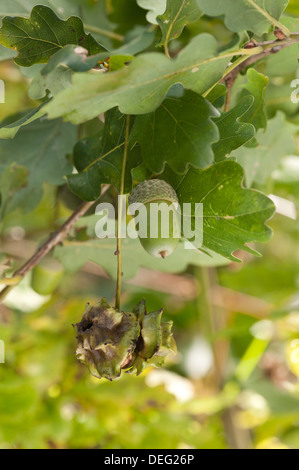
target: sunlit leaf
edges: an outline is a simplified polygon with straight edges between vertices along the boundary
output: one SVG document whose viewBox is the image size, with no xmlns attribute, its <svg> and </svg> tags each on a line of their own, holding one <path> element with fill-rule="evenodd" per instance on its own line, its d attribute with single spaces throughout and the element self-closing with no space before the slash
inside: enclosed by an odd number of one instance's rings
<svg viewBox="0 0 299 470">
<path fill-rule="evenodd" d="M 148 21 L 149 22 L 153 24 L 157 24 L 157 16 L 165 12 L 167 0 L 137 0 L 138 5 L 142 8 L 148 10 L 146 17 Z"/>
</svg>

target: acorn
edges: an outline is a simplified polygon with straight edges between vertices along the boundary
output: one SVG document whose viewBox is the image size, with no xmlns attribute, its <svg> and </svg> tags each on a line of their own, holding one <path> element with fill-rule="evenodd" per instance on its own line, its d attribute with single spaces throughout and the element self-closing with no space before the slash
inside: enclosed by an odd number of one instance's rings
<svg viewBox="0 0 299 470">
<path fill-rule="evenodd" d="M 128 200 L 130 213 L 135 219 L 135 224 L 138 225 L 138 233 L 140 241 L 144 249 L 152 256 L 165 258 L 171 254 L 177 248 L 180 237 L 180 220 L 178 212 L 178 197 L 173 187 L 163 180 L 153 179 L 143 181 L 136 186 L 131 193 Z M 146 210 L 139 211 L 142 204 Z M 136 210 L 138 211 L 138 216 L 134 215 Z M 133 203 L 135 207 L 130 208 Z"/>
<path fill-rule="evenodd" d="M 122 371 L 127 373 L 139 375 L 147 366 L 161 366 L 169 353 L 176 353 L 176 345 L 172 333 L 172 322 L 161 322 L 163 309 L 153 312 L 147 313 L 144 300 L 138 303 L 132 312 L 119 311 L 110 306 L 104 297 L 99 303 L 93 306 L 87 304 L 81 322 L 73 325 L 77 334 L 78 344 L 76 354 L 78 360 L 87 365 L 92 375 L 98 378 L 104 377 L 110 381 L 120 376 Z"/>
</svg>

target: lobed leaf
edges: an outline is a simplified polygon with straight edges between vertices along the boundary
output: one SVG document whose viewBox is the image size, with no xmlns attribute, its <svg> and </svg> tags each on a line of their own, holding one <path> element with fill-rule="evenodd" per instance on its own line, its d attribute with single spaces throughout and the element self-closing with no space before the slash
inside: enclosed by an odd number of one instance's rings
<svg viewBox="0 0 299 470">
<path fill-rule="evenodd" d="M 123 279 L 127 280 L 136 275 L 139 267 L 143 267 L 164 272 L 172 272 L 170 273 L 182 272 L 186 269 L 188 265 L 211 266 L 218 266 L 225 265 L 229 262 L 221 256 L 211 252 L 206 254 L 193 250 L 185 250 L 183 244 L 179 244 L 174 255 L 169 256 L 163 260 L 149 255 L 143 248 L 138 239 L 122 238 L 123 254 Z M 114 239 L 101 239 L 103 240 L 73 241 L 67 241 L 61 246 L 55 248 L 54 255 L 63 265 L 67 271 L 75 271 L 79 269 L 89 260 L 103 267 L 112 278 L 116 277 L 116 270 L 115 241 Z"/>
<path fill-rule="evenodd" d="M 19 52 L 14 61 L 21 66 L 30 66 L 37 63 L 46 63 L 52 55 L 64 46 L 68 44 L 76 44 L 85 48 L 91 55 L 106 50 L 89 34 L 85 34 L 82 21 L 79 17 L 71 17 L 64 21 L 57 16 L 50 8 L 42 5 L 37 5 L 31 10 L 30 18 L 14 17 L 4 17 L 2 21 L 2 26 L 0 29 L 0 44 Z"/>
<path fill-rule="evenodd" d="M 0 166 L 0 172 L 2 172 L 13 163 L 23 166 L 28 170 L 28 181 L 27 186 L 21 189 L 15 194 L 10 203 L 11 208 L 20 208 L 26 211 L 32 210 L 38 203 L 42 195 L 43 183 L 47 182 L 52 184 L 59 185 L 64 183 L 63 176 L 71 170 L 72 166 L 66 158 L 66 154 L 71 153 L 76 137 L 76 128 L 68 123 L 63 123 L 59 120 L 50 121 L 41 119 L 21 128 L 13 140 L 0 140 L 0 151 L 1 155 Z"/>
<path fill-rule="evenodd" d="M 22 126 L 25 126 L 38 119 L 44 116 L 44 110 L 42 109 L 46 102 L 33 109 L 18 119 L 18 120 L 8 124 L 7 125 L 4 121 L 0 127 L 0 139 L 9 139 L 13 138 Z"/>
<path fill-rule="evenodd" d="M 255 134 L 254 125 L 243 122 L 244 115 L 246 115 L 253 105 L 254 100 L 252 96 L 246 96 L 233 108 L 227 112 L 223 113 L 220 117 L 214 118 L 214 122 L 218 126 L 220 137 L 218 141 L 212 144 L 212 148 L 214 152 L 214 157 L 216 162 L 223 160 L 230 155 L 232 151 L 240 147 L 250 140 Z"/>
<path fill-rule="evenodd" d="M 8 213 L 10 209 L 9 205 L 14 196 L 17 191 L 26 186 L 27 182 L 28 173 L 27 169 L 23 166 L 13 163 L 6 168 L 3 172 L 0 177 L 0 220 Z"/>
<path fill-rule="evenodd" d="M 157 24 L 157 16 L 165 12 L 167 0 L 137 0 L 137 4 L 142 8 L 148 10 L 148 12 L 146 16 L 148 22 L 153 24 Z"/>
<path fill-rule="evenodd" d="M 161 173 L 166 162 L 175 171 L 182 173 L 186 171 L 189 162 L 199 168 L 203 168 L 214 162 L 214 155 L 211 146 L 213 142 L 217 141 L 219 136 L 217 126 L 211 118 L 219 115 L 218 111 L 206 100 L 192 91 L 186 91 L 183 97 L 170 96 L 165 99 L 160 107 L 152 113 L 137 116 L 131 136 L 132 142 L 138 141 L 140 143 L 145 164 L 153 173 Z"/>
<path fill-rule="evenodd" d="M 212 16 L 212 17 L 224 15 L 224 21 L 227 28 L 235 32 L 240 32 L 244 30 L 249 30 L 260 36 L 268 31 L 272 25 L 285 29 L 282 24 L 278 21 L 288 4 L 288 0 L 209 0 L 197 0 L 198 5 L 205 15 Z"/>
<path fill-rule="evenodd" d="M 167 0 L 167 4 L 165 12 L 157 17 L 157 21 L 160 27 L 162 32 L 162 36 L 158 46 L 166 45 L 173 39 L 179 37 L 183 30 L 186 25 L 190 23 L 194 22 L 198 20 L 202 14 L 197 5 L 196 0 Z"/>
<path fill-rule="evenodd" d="M 20 16 L 29 17 L 31 10 L 36 6 L 41 4 L 52 9 L 56 15 L 63 19 L 67 19 L 71 16 L 77 16 L 84 19 L 84 28 L 87 30 L 92 31 L 95 38 L 98 41 L 106 47 L 110 49 L 113 44 L 110 37 L 110 33 L 115 29 L 115 25 L 107 18 L 106 6 L 105 2 L 99 1 L 95 2 L 91 2 L 88 0 L 45 0 L 31 0 L 1 0 L 0 13 L 0 17 L 9 16 Z"/>
<path fill-rule="evenodd" d="M 176 190 L 180 204 L 192 202 L 191 225 L 194 231 L 195 225 L 195 218 L 200 216 L 195 212 L 196 208 L 192 203 L 203 203 L 203 246 L 198 248 L 211 250 L 233 261 L 240 261 L 237 257 L 232 254 L 236 251 L 242 249 L 254 254 L 259 254 L 246 244 L 253 242 L 265 242 L 270 239 L 272 232 L 270 228 L 265 225 L 266 221 L 272 217 L 275 210 L 273 202 L 263 194 L 255 190 L 245 189 L 242 185 L 244 175 L 242 167 L 231 159 L 213 165 L 203 170 L 190 167 L 187 173 L 183 177 L 168 171 L 159 177 L 170 183 Z"/>
<path fill-rule="evenodd" d="M 247 96 L 253 96 L 254 100 L 253 104 L 242 117 L 241 120 L 243 122 L 250 123 L 254 126 L 256 130 L 261 129 L 259 128 L 265 129 L 267 125 L 267 116 L 265 106 L 265 94 L 266 90 L 269 80 L 267 76 L 257 72 L 255 69 L 251 68 L 247 72 L 247 83 L 242 86 L 242 90 L 240 94 L 239 99 L 241 99 Z"/>
<path fill-rule="evenodd" d="M 94 200 L 98 198 L 101 192 L 101 184 L 113 184 L 119 189 L 122 169 L 124 150 L 126 116 L 122 115 L 116 108 L 106 113 L 103 133 L 77 142 L 74 148 L 74 164 L 79 173 L 68 175 L 68 183 L 72 191 L 81 198 L 85 200 Z M 131 191 L 132 184 L 131 169 L 141 163 L 139 149 L 136 147 L 128 152 L 128 164 L 126 165 L 125 190 L 127 192 Z"/>
<path fill-rule="evenodd" d="M 210 89 L 221 77 L 229 61 L 234 54 L 233 52 L 217 55 L 217 42 L 211 35 L 204 33 L 194 38 L 180 53 L 175 60 L 171 60 L 160 53 L 144 53 L 133 59 L 129 65 L 117 71 L 105 74 L 87 73 L 74 74 L 72 87 L 65 89 L 54 98 L 50 103 L 45 106 L 45 111 L 50 118 L 62 116 L 74 123 L 79 123 L 88 120 L 113 107 L 118 106 L 123 114 L 142 114 L 152 112 L 161 104 L 169 88 L 176 83 L 180 83 L 186 88 L 201 94 Z"/>
</svg>

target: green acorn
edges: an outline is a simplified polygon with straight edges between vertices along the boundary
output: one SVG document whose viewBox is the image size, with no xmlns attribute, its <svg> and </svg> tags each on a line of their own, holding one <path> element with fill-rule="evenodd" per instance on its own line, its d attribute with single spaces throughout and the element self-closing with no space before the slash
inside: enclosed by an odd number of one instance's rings
<svg viewBox="0 0 299 470">
<path fill-rule="evenodd" d="M 121 312 L 109 306 L 105 298 L 94 306 L 87 305 L 81 321 L 73 326 L 77 334 L 78 344 L 76 352 L 77 358 L 88 366 L 91 374 L 99 378 L 103 377 L 109 380 L 119 377 L 122 371 L 138 375 L 145 368 L 152 365 L 157 367 L 162 365 L 166 357 L 171 351 L 176 353 L 176 345 L 172 333 L 172 322 L 161 323 L 162 310 L 147 313 L 144 299 L 130 312 Z"/>
<path fill-rule="evenodd" d="M 129 205 L 134 204 L 144 205 L 146 211 L 138 215 L 139 235 L 140 242 L 146 251 L 153 256 L 164 258 L 172 253 L 178 245 L 180 236 L 180 225 L 179 216 L 177 211 L 178 205 L 178 200 L 176 192 L 169 184 L 162 180 L 153 179 L 144 181 L 137 185 L 133 190 L 129 196 Z M 150 236 L 153 229 L 156 230 L 155 236 Z M 146 236 L 141 236 L 142 229 Z M 136 216 L 135 221 L 138 221 Z M 165 233 L 163 227 L 166 229 Z"/>
</svg>

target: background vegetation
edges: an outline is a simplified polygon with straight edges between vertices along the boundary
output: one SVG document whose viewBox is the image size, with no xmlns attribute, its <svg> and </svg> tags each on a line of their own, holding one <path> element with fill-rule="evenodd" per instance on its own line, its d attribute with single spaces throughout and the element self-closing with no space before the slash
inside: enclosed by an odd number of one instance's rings
<svg viewBox="0 0 299 470">
<path fill-rule="evenodd" d="M 242 141 L 228 149 L 215 139 L 205 143 L 202 153 L 212 159 L 198 167 L 220 164 L 228 153 L 243 167 L 248 187 L 283 198 L 294 205 L 279 206 L 279 212 L 267 223 L 274 231 L 268 244 L 252 244 L 262 257 L 241 250 L 243 244 L 253 240 L 239 240 L 237 234 L 232 245 L 210 257 L 180 249 L 165 261 L 152 258 L 141 250 L 138 240 L 123 242 L 123 280 L 121 306 L 128 311 L 144 296 L 149 311 L 164 307 L 164 320 L 173 320 L 179 355 L 170 358 L 164 369 L 148 369 L 138 377 L 124 375 L 112 383 L 94 378 L 75 358 L 76 341 L 72 324 L 80 321 L 86 302 L 94 303 L 104 296 L 110 301 L 114 300 L 116 263 L 114 241 L 94 240 L 94 206 L 71 228 L 63 245 L 55 247 L 54 256 L 61 269 L 58 285 L 50 295 L 40 295 L 32 287 L 33 272 L 29 271 L 16 286 L 8 292 L 0 307 L 0 338 L 5 344 L 5 363 L 0 365 L 0 448 L 168 448 L 172 449 L 215 448 L 299 448 L 299 243 L 299 227 L 295 212 L 299 208 L 298 103 L 291 102 L 291 83 L 298 75 L 298 45 L 294 44 L 275 53 L 268 54 L 216 88 L 215 96 L 207 95 L 221 114 L 232 110 L 222 131 L 239 135 L 238 123 L 243 122 Z M 41 71 L 46 64 L 14 63 L 16 52 L 0 45 L 0 77 L 5 83 L 5 103 L 0 104 L 0 118 L 3 122 L 0 130 L 1 252 L 0 265 L 3 287 L 7 280 L 78 207 L 82 199 L 96 199 L 77 192 L 76 179 L 65 182 L 73 167 L 73 147 L 77 140 L 102 132 L 102 123 L 92 115 L 92 99 L 79 107 L 87 116 L 75 122 L 62 122 L 58 113 L 62 108 L 67 121 L 71 111 L 57 93 L 74 71 L 65 67 L 63 76 L 42 78 Z M 201 33 L 213 34 L 219 51 L 237 50 L 253 38 L 257 43 L 276 40 L 271 23 L 257 27 L 234 23 L 229 1 L 220 2 L 229 9 L 225 12 L 213 11 L 215 2 L 194 1 L 184 17 L 170 32 L 163 16 L 159 24 L 154 19 L 165 11 L 155 9 L 162 3 L 139 0 L 88 0 L 39 2 L 1 1 L 0 16 L 28 16 L 32 7 L 41 2 L 64 19 L 76 14 L 82 18 L 85 27 L 106 49 L 118 51 L 121 63 L 111 62 L 117 70 L 121 70 L 127 57 L 150 51 L 173 57 Z M 299 32 L 299 8 L 296 0 L 274 2 L 278 9 L 288 4 L 279 21 L 293 32 Z M 47 101 L 51 94 L 55 97 L 48 108 L 55 120 L 36 120 L 21 128 L 12 123 Z M 151 160 L 146 169 L 136 156 L 138 164 L 132 174 L 134 184 L 161 170 L 159 158 Z M 140 118 L 136 140 L 145 154 L 150 143 L 149 126 L 142 135 L 143 122 Z M 172 160 L 172 150 L 166 159 L 174 172 L 181 172 L 186 153 Z M 107 189 L 101 200 L 116 201 L 115 184 Z M 114 184 L 113 174 L 97 183 Z M 161 127 L 166 134 L 168 125 L 162 116 Z M 176 15 L 167 4 L 171 23 Z M 232 251 L 243 263 L 230 260 Z M 130 106 L 130 96 L 123 107 Z M 226 99 L 224 84 L 229 90 Z"/>
</svg>

